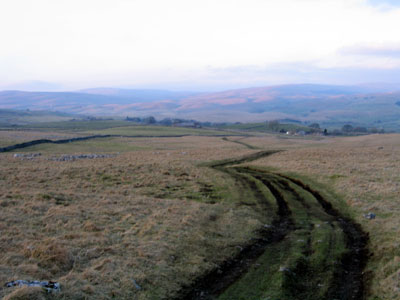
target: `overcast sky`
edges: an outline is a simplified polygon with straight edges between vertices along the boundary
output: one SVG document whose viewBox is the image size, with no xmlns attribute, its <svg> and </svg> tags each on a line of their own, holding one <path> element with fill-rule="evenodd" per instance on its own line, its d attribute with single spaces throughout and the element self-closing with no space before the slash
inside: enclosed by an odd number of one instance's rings
<svg viewBox="0 0 400 300">
<path fill-rule="evenodd" d="M 0 87 L 9 87 L 21 82 L 38 81 L 48 82 L 70 89 L 101 86 L 155 87 L 177 89 L 203 89 L 308 82 L 346 84 L 369 82 L 400 82 L 400 1 L 358 0 L 0 0 Z"/>
</svg>

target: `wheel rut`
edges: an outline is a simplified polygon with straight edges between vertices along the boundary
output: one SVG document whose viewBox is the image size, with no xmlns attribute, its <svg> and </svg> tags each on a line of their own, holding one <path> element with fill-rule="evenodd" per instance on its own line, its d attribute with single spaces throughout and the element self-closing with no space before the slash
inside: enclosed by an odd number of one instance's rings
<svg viewBox="0 0 400 300">
<path fill-rule="evenodd" d="M 322 193 L 298 179 L 283 174 L 265 171 L 252 167 L 239 165 L 274 153 L 277 151 L 262 151 L 239 159 L 225 160 L 208 166 L 228 174 L 236 180 L 242 189 L 247 189 L 259 203 L 258 207 L 270 214 L 273 209 L 274 217 L 271 225 L 266 226 L 259 231 L 256 239 L 251 240 L 235 257 L 229 259 L 208 273 L 199 278 L 191 285 L 182 288 L 176 299 L 316 299 L 365 299 L 365 291 L 363 271 L 368 257 L 367 243 L 368 235 L 362 231 L 361 226 L 339 212 Z M 271 196 L 267 196 L 263 190 L 267 190 Z"/>
<path fill-rule="evenodd" d="M 313 189 L 299 180 L 288 177 L 284 175 L 279 175 L 282 177 L 287 179 L 307 191 L 314 196 L 328 214 L 337 218 L 339 225 L 345 234 L 346 240 L 346 245 L 348 250 L 342 258 L 341 262 L 342 268 L 341 272 L 336 272 L 334 281 L 328 295 L 332 299 L 363 299 L 364 293 L 364 289 L 363 270 L 366 264 L 368 257 L 368 251 L 367 247 L 368 239 L 368 234 L 363 232 L 361 226 L 350 219 L 341 215 L 339 211 L 332 207 L 331 203 L 327 202 L 319 192 Z"/>
</svg>

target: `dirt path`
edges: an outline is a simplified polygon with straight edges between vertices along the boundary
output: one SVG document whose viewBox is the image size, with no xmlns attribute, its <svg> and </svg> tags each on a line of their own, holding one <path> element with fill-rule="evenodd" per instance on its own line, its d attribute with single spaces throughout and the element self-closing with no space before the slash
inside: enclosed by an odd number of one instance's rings
<svg viewBox="0 0 400 300">
<path fill-rule="evenodd" d="M 239 254 L 196 281 L 192 286 L 183 288 L 179 299 L 300 299 L 364 299 L 364 285 L 363 270 L 368 257 L 367 245 L 368 237 L 362 230 L 360 226 L 334 208 L 329 201 L 329 197 L 296 178 L 251 167 L 239 166 L 240 163 L 251 161 L 274 153 L 263 151 L 238 159 L 222 161 L 208 166 L 226 173 L 235 178 L 241 188 L 248 188 L 268 214 L 275 208 L 275 220 L 259 232 L 259 237 L 243 248 Z"/>
<path fill-rule="evenodd" d="M 233 140 L 231 139 L 227 139 L 229 138 L 226 137 L 222 138 L 222 140 L 230 142 L 239 144 L 244 146 L 249 149 L 256 150 L 256 149 L 260 149 L 260 148 L 249 144 L 242 141 L 242 140 L 246 138 L 247 137 L 242 137 L 238 139 Z"/>
</svg>

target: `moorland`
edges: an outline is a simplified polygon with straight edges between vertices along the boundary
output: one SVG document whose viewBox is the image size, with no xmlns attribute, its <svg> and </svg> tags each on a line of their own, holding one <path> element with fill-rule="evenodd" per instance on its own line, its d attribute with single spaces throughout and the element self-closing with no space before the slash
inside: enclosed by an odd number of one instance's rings
<svg viewBox="0 0 400 300">
<path fill-rule="evenodd" d="M 296 136 L 266 132 L 241 131 L 237 129 L 207 129 L 117 124 L 109 125 L 83 121 L 71 127 L 62 126 L 68 122 L 50 123 L 21 128 L 5 128 L 0 131 L 0 148 L 39 139 L 59 140 L 92 135 L 108 135 L 112 136 L 60 144 L 46 143 L 0 153 L 0 250 L 0 281 L 2 285 L 13 280 L 51 280 L 61 283 L 61 291 L 49 295 L 34 287 L 1 288 L 0 296 L 9 299 L 206 299 L 217 297 L 223 299 L 397 299 L 400 288 L 398 281 L 400 269 L 399 198 L 400 134 L 375 134 L 339 137 L 318 135 Z M 87 154 L 97 154 L 99 158 L 87 158 Z M 74 157 L 68 160 L 59 159 L 66 156 Z"/>
</svg>

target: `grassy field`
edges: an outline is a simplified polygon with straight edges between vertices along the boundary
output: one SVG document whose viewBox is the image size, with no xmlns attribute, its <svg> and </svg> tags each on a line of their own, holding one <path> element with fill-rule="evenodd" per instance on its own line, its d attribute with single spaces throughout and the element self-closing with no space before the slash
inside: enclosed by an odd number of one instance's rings
<svg viewBox="0 0 400 300">
<path fill-rule="evenodd" d="M 203 129 L 189 128 L 172 127 L 160 126 L 139 126 L 127 126 L 110 128 L 103 130 L 95 130 L 85 131 L 85 133 L 90 134 L 109 134 L 114 135 L 137 136 L 157 136 L 190 135 L 209 136 L 218 135 L 240 135 L 243 133 L 237 133 L 220 130 L 214 130 L 202 128 Z"/>
<path fill-rule="evenodd" d="M 151 148 L 137 141 L 131 139 L 125 138 L 101 138 L 85 141 L 81 141 L 73 142 L 65 144 L 47 144 L 31 146 L 26 148 L 21 149 L 16 152 L 20 153 L 24 153 L 39 152 L 43 154 L 74 154 L 81 153 L 79 154 L 90 153 L 116 153 L 140 150 L 150 150 Z"/>
<path fill-rule="evenodd" d="M 223 125 L 219 127 L 222 129 L 228 129 L 245 131 L 264 132 L 269 132 L 269 133 L 273 132 L 284 131 L 284 132 L 291 131 L 295 132 L 298 131 L 306 131 L 306 132 L 311 130 L 311 128 L 303 125 L 291 124 L 276 124 L 273 129 L 265 122 L 261 123 L 253 123 L 235 124 Z"/>
<path fill-rule="evenodd" d="M 147 150 L 130 150 L 113 158 L 62 162 L 46 160 L 59 152 L 58 145 L 43 145 L 35 150 L 44 153 L 38 160 L 22 160 L 14 158 L 12 153 L 2 155 L 0 176 L 1 186 L 1 227 L 0 283 L 16 279 L 50 279 L 60 281 L 64 287 L 59 296 L 64 299 L 90 298 L 99 299 L 121 298 L 128 299 L 158 299 L 173 296 L 177 289 L 227 257 L 239 251 L 236 246 L 247 243 L 265 217 L 245 205 L 237 206 L 237 196 L 231 195 L 233 183 L 230 178 L 209 169 L 196 167 L 199 161 L 224 158 L 227 153 L 231 155 L 248 152 L 220 139 L 187 137 L 179 139 L 134 140 L 134 144 Z M 79 145 L 72 151 L 69 144 L 64 153 L 75 151 L 81 153 L 88 149 Z M 128 140 L 113 140 L 109 143 L 123 145 Z M 133 279 L 141 286 L 141 290 L 134 289 Z M 12 290 L 1 290 L 2 295 Z M 98 153 L 106 149 L 99 147 Z"/>
<path fill-rule="evenodd" d="M 54 140 L 72 138 L 80 136 L 79 134 L 73 133 L 58 132 L 50 131 L 38 131 L 34 130 L 30 131 L 16 130 L 0 130 L 0 147 L 3 147 L 26 142 L 34 140 L 43 139 L 49 139 Z"/>
<path fill-rule="evenodd" d="M 33 140 L 44 139 L 56 140 L 95 135 L 116 135 L 138 137 L 156 137 L 187 136 L 191 135 L 196 136 L 220 136 L 227 135 L 231 136 L 240 135 L 245 135 L 244 133 L 221 130 L 217 130 L 198 128 L 187 128 L 159 126 L 154 125 L 150 126 L 140 126 L 124 121 L 104 120 L 102 121 L 79 121 L 59 122 L 38 124 L 29 127 L 29 130 L 23 129 L 26 127 L 20 127 L 17 129 L 4 129 L 0 130 L 0 147 L 4 147 Z M 92 144 L 99 145 L 103 144 L 106 148 L 110 148 L 106 143 L 96 142 L 87 142 Z M 120 148 L 127 149 L 123 146 L 120 147 L 121 143 L 110 147 L 114 149 Z M 84 143 L 77 143 L 79 152 L 79 145 L 87 148 Z M 60 149 L 64 149 L 65 146 L 61 146 Z M 29 149 L 23 151 L 34 151 Z"/>
<path fill-rule="evenodd" d="M 359 222 L 370 235 L 370 248 L 373 253 L 367 266 L 369 293 L 368 299 L 398 299 L 400 268 L 400 227 L 399 206 L 400 135 L 374 135 L 344 138 L 332 138 L 316 137 L 305 139 L 269 135 L 257 137 L 232 137 L 225 139 L 220 137 L 194 136 L 162 138 L 112 138 L 59 145 L 45 144 L 9 153 L 0 154 L 0 284 L 13 280 L 55 280 L 62 284 L 62 292 L 50 298 L 67 299 L 170 299 L 177 295 L 181 286 L 190 285 L 193 280 L 239 252 L 240 248 L 251 242 L 265 224 L 271 224 L 275 209 L 271 208 L 270 214 L 256 205 L 252 194 L 242 194 L 238 189 L 238 183 L 228 174 L 204 166 L 205 162 L 243 156 L 262 150 L 286 150 L 245 164 L 254 168 L 261 168 L 303 178 L 340 197 L 332 200 L 336 206 Z M 0 296 L 9 299 L 41 299 L 46 296 L 34 289 L 0 289 Z M 113 153 L 116 157 L 70 161 L 51 161 L 52 157 L 64 154 L 82 154 L 86 153 Z M 32 132 L 2 133 L 5 143 L 30 139 Z M 101 134 L 123 134 L 129 134 L 131 127 L 106 128 Z M 41 152 L 41 156 L 34 159 L 13 158 L 15 152 Z M 263 255 L 266 263 L 275 261 L 276 250 L 272 249 Z M 362 215 L 371 211 L 377 214 L 376 220 L 368 220 Z M 324 232 L 322 228 L 312 233 L 317 241 Z M 288 238 L 285 243 L 302 239 L 295 235 Z M 172 133 L 165 129 L 165 133 L 171 135 L 182 128 L 172 128 Z M 91 128 L 82 131 L 86 133 L 101 133 Z M 292 253 L 298 253 L 295 248 L 283 248 Z M 281 267 L 270 263 L 271 270 Z M 51 135 L 66 134 L 52 131 Z M 279 278 L 270 278 L 274 282 L 279 282 Z"/>
<path fill-rule="evenodd" d="M 67 131 L 76 131 L 99 130 L 117 127 L 129 126 L 130 123 L 120 120 L 100 120 L 86 121 L 79 120 L 75 121 L 55 122 L 43 122 L 24 126 L 25 128 L 30 129 L 50 130 Z"/>
<path fill-rule="evenodd" d="M 21 129 L 35 129 L 41 131 L 56 131 L 80 133 L 91 134 L 104 134 L 136 136 L 154 136 L 187 135 L 223 135 L 228 133 L 222 130 L 216 130 L 201 128 L 194 128 L 172 127 L 153 125 L 138 125 L 131 122 L 120 120 L 94 120 L 92 121 L 76 121 L 54 122 L 44 122 L 30 125 L 22 126 Z M 227 132 L 232 136 L 236 133 Z"/>
</svg>

